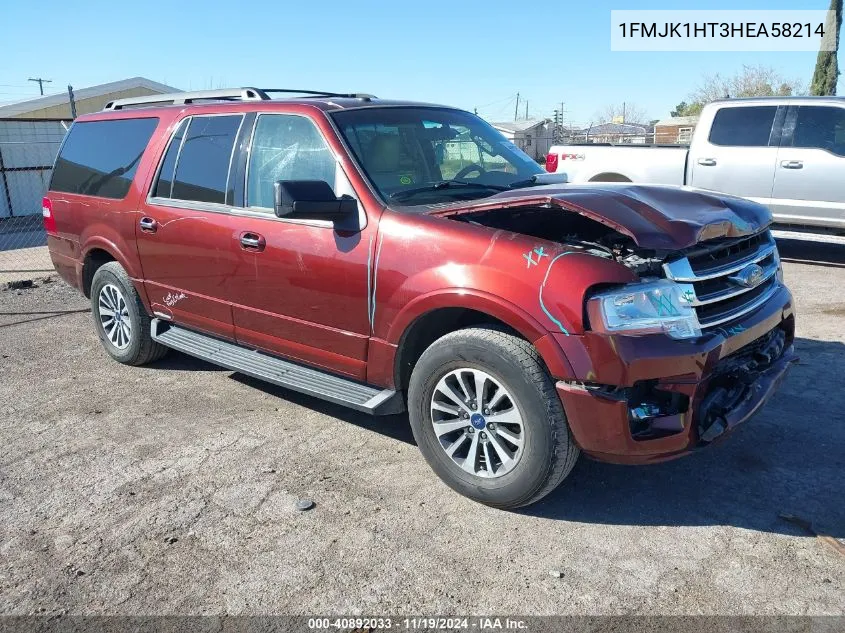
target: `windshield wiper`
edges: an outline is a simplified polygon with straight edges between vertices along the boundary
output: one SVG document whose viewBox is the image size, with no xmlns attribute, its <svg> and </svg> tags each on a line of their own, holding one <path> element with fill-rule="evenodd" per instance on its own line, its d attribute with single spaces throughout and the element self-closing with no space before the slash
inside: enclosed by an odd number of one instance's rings
<svg viewBox="0 0 845 633">
<path fill-rule="evenodd" d="M 499 192 L 508 190 L 510 187 L 479 183 L 451 180 L 446 180 L 415 188 L 396 191 L 387 197 L 392 200 L 400 200 L 421 193 L 444 190 L 445 189 L 461 189 L 472 188 Z"/>
<path fill-rule="evenodd" d="M 508 189 L 518 189 L 537 185 L 558 184 L 564 184 L 568 182 L 567 174 L 562 173 L 541 173 L 533 175 L 529 178 L 512 182 L 508 187 Z"/>
</svg>

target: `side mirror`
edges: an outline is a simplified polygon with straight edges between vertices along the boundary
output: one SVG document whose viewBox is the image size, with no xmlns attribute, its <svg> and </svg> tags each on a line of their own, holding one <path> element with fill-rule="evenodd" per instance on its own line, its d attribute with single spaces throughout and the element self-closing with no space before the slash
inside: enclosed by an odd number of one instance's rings
<svg viewBox="0 0 845 633">
<path fill-rule="evenodd" d="M 357 201 L 352 197 L 345 195 L 336 197 L 331 187 L 327 182 L 319 180 L 290 180 L 274 182 L 274 209 L 276 217 L 337 220 L 357 213 Z"/>
</svg>

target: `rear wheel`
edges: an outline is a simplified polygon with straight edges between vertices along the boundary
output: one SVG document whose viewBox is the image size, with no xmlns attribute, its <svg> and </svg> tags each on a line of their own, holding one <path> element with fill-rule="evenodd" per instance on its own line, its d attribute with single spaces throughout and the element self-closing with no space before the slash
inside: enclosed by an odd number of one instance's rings
<svg viewBox="0 0 845 633">
<path fill-rule="evenodd" d="M 127 273 L 118 262 L 110 262 L 103 265 L 95 272 L 91 286 L 91 296 L 92 312 L 97 333 L 105 350 L 118 362 L 131 365 L 141 365 L 159 359 L 166 354 L 167 348 L 152 340 L 150 330 L 150 319 Z"/>
<path fill-rule="evenodd" d="M 409 416 L 416 441 L 429 464 L 448 485 L 465 496 L 495 507 L 514 508 L 530 504 L 542 498 L 558 486 L 575 465 L 579 452 L 570 434 L 563 409 L 552 381 L 533 346 L 518 337 L 495 329 L 478 327 L 456 331 L 440 338 L 425 351 L 414 368 L 409 387 Z"/>
</svg>

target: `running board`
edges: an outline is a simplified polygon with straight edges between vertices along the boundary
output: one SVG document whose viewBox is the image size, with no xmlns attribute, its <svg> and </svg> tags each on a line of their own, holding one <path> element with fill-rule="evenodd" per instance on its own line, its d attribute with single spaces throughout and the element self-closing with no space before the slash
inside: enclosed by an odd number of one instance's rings
<svg viewBox="0 0 845 633">
<path fill-rule="evenodd" d="M 151 334 L 153 339 L 168 347 L 226 368 L 289 389 L 375 415 L 388 415 L 405 411 L 405 406 L 400 393 L 389 389 L 381 389 L 319 370 L 307 367 L 187 329 L 170 324 L 160 319 L 152 319 Z"/>
</svg>

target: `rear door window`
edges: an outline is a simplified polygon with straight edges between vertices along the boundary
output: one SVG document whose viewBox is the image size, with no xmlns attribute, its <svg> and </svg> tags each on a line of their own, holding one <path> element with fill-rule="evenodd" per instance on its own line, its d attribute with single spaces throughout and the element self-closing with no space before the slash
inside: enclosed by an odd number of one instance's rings
<svg viewBox="0 0 845 633">
<path fill-rule="evenodd" d="M 812 148 L 826 150 L 839 156 L 845 156 L 845 108 L 840 108 L 824 106 L 799 106 L 797 114 L 795 129 L 793 135 L 792 146 L 800 148 Z"/>
<path fill-rule="evenodd" d="M 777 110 L 777 106 L 754 106 L 750 107 L 725 107 L 716 112 L 708 140 L 715 145 L 741 147 L 763 147 L 768 146 L 771 133 Z"/>
<path fill-rule="evenodd" d="M 117 119 L 74 123 L 57 158 L 50 186 L 51 191 L 62 192 L 116 199 L 123 199 L 128 192 L 144 152 L 151 137 L 158 124 L 159 118 L 139 118 L 135 119 Z"/>
<path fill-rule="evenodd" d="M 181 126 L 177 130 L 164 157 L 158 180 L 154 189 L 154 196 L 181 200 L 225 204 L 227 187 L 235 140 L 242 121 L 242 115 L 224 115 L 220 116 L 193 116 L 185 129 Z"/>
</svg>

